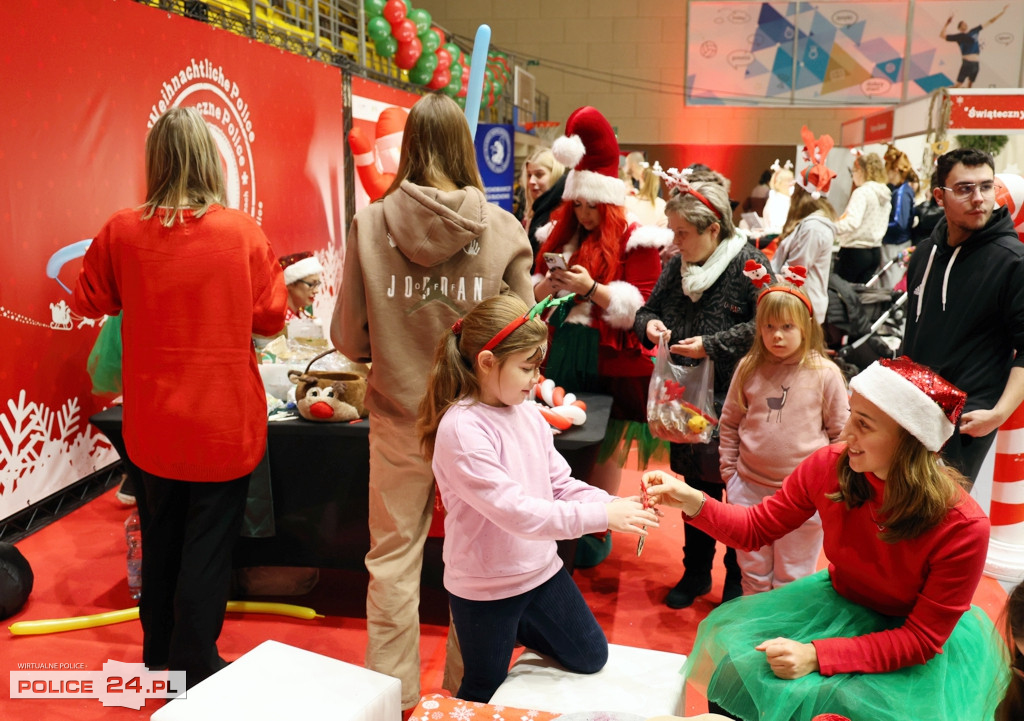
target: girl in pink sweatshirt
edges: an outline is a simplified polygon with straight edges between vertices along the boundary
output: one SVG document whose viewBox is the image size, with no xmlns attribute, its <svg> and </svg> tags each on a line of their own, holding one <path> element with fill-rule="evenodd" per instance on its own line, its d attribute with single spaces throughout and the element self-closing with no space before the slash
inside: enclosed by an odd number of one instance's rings
<svg viewBox="0 0 1024 721">
<path fill-rule="evenodd" d="M 439 342 L 418 423 L 424 454 L 430 459 L 445 511 L 444 582 L 466 669 L 457 697 L 486 703 L 505 678 L 516 642 L 551 656 L 571 671 L 594 674 L 604 666 L 608 653 L 605 635 L 556 553 L 556 541 L 611 529 L 646 536 L 645 527 L 657 527 L 657 517 L 635 498 L 622 500 L 572 477 L 569 465 L 555 449 L 550 428 L 533 404 L 525 403 L 536 381 L 547 347 L 547 327 L 538 316 L 550 298 L 531 309 L 514 295 L 501 295 L 483 301 L 445 332 Z"/>
<path fill-rule="evenodd" d="M 837 440 L 850 412 L 847 389 L 840 369 L 825 355 L 821 326 L 814 320 L 812 305 L 800 289 L 803 267 L 790 266 L 782 274 L 793 282 L 767 286 L 758 295 L 755 338 L 751 350 L 739 363 L 730 386 L 720 421 L 720 468 L 730 504 L 752 507 L 776 492 L 797 465 L 815 451 Z M 756 550 L 737 552 L 744 595 L 768 591 L 813 573 L 822 547 L 821 520 L 816 513 L 794 531 Z"/>
</svg>

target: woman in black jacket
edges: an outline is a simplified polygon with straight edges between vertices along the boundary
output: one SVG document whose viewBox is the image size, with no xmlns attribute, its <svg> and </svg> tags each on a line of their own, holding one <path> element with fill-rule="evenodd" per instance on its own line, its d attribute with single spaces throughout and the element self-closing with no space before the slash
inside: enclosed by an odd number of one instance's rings
<svg viewBox="0 0 1024 721">
<path fill-rule="evenodd" d="M 758 288 L 742 273 L 748 261 L 758 261 L 771 277 L 770 264 L 763 254 L 748 244 L 743 232 L 733 227 L 728 193 L 720 184 L 707 182 L 686 186 L 667 203 L 665 210 L 679 253 L 667 261 L 660 277 L 646 304 L 637 311 L 633 329 L 646 347 L 654 347 L 663 336 L 670 342 L 673 362 L 693 366 L 705 357 L 714 362 L 714 391 L 716 411 L 719 415 L 737 362 L 752 346 Z M 689 607 L 697 597 L 710 592 L 715 539 L 687 524 L 684 531 L 684 575 L 666 597 L 666 604 L 673 608 Z M 687 483 L 720 500 L 725 489 L 719 470 L 719 447 L 717 431 L 709 444 L 671 444 L 670 465 L 673 471 L 685 476 Z M 723 601 L 742 595 L 740 572 L 733 549 L 728 549 L 725 560 L 727 571 Z"/>
</svg>

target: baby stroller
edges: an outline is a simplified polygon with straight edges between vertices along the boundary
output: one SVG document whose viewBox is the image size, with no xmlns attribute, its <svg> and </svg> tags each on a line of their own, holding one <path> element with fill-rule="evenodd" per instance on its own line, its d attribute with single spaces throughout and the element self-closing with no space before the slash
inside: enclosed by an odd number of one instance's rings
<svg viewBox="0 0 1024 721">
<path fill-rule="evenodd" d="M 835 274 L 831 274 L 828 285 L 828 306 L 823 327 L 826 345 L 835 354 L 834 359 L 849 379 L 880 358 L 893 358 L 901 345 L 905 319 L 903 307 L 907 299 L 907 292 L 875 287 L 877 280 L 895 259 L 864 284 L 852 284 Z"/>
</svg>

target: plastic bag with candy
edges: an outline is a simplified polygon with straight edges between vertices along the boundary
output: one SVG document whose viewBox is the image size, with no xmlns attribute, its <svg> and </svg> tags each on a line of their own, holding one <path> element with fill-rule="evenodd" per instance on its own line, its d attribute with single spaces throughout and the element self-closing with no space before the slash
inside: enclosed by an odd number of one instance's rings
<svg viewBox="0 0 1024 721">
<path fill-rule="evenodd" d="M 663 339 L 659 345 L 654 371 L 650 381 L 647 407 L 648 425 L 653 436 L 676 443 L 709 443 L 712 437 L 713 428 L 719 422 L 714 409 L 713 388 L 714 370 L 712 361 L 706 357 L 694 366 L 674 365 L 667 345 Z"/>
</svg>

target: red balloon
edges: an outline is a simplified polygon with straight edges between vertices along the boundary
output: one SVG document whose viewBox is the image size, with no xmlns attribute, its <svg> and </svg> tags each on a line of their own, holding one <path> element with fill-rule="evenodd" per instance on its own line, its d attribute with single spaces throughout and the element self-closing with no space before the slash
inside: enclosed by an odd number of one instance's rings
<svg viewBox="0 0 1024 721">
<path fill-rule="evenodd" d="M 470 74 L 467 69 L 463 74 L 461 78 L 461 87 L 456 96 L 464 98 L 467 96 L 468 90 L 469 76 Z"/>
<path fill-rule="evenodd" d="M 422 44 L 418 37 L 414 35 L 412 41 L 405 43 L 400 43 L 393 59 L 396 66 L 402 69 L 408 70 L 414 67 L 419 58 L 422 53 Z"/>
<path fill-rule="evenodd" d="M 406 17 L 407 9 L 403 0 L 388 0 L 383 9 L 382 14 L 385 19 L 393 25 L 399 22 Z"/>
<path fill-rule="evenodd" d="M 393 37 L 401 44 L 409 43 L 415 38 L 417 38 L 415 24 L 410 18 L 405 18 L 396 23 L 392 24 L 391 28 Z"/>
<path fill-rule="evenodd" d="M 447 86 L 451 79 L 450 71 L 446 68 L 442 68 L 438 67 L 435 71 L 431 80 L 427 85 L 428 88 L 434 90 L 438 90 Z"/>
<path fill-rule="evenodd" d="M 452 60 L 451 55 L 445 48 L 439 48 L 436 52 L 438 59 L 438 63 L 437 70 L 447 70 L 451 65 Z"/>
</svg>

